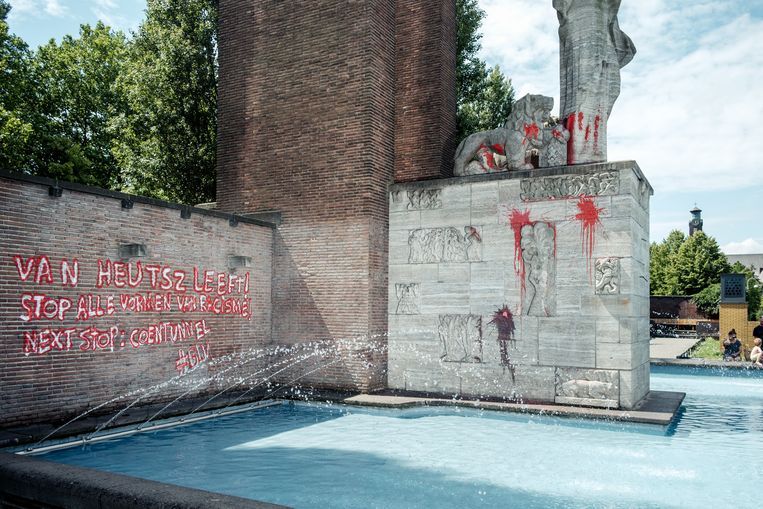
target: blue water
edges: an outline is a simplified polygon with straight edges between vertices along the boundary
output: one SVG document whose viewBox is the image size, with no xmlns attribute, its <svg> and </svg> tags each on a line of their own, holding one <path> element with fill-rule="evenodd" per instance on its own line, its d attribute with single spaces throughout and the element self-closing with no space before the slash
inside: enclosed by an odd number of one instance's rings
<svg viewBox="0 0 763 509">
<path fill-rule="evenodd" d="M 503 508 L 760 507 L 763 475 L 763 376 L 738 373 L 734 376 L 706 371 L 654 367 L 651 380 L 652 389 L 687 392 L 680 421 L 668 428 L 610 422 L 596 423 L 557 418 L 451 409 L 378 410 L 313 404 L 283 404 L 213 420 L 47 454 L 46 459 L 303 508 L 448 508 L 499 507 Z"/>
</svg>

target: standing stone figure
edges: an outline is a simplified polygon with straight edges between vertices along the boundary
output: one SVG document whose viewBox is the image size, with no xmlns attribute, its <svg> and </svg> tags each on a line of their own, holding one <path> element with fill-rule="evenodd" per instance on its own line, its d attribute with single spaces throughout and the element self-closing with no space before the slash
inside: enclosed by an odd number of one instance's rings
<svg viewBox="0 0 763 509">
<path fill-rule="evenodd" d="M 636 50 L 630 38 L 619 29 L 617 15 L 621 0 L 553 0 L 553 7 L 558 11 L 560 47 L 560 93 L 561 97 L 560 116 L 566 124 L 570 137 L 567 147 L 567 164 L 574 164 L 606 161 L 606 126 L 613 105 L 620 92 L 620 69 L 632 60 Z"/>
</svg>

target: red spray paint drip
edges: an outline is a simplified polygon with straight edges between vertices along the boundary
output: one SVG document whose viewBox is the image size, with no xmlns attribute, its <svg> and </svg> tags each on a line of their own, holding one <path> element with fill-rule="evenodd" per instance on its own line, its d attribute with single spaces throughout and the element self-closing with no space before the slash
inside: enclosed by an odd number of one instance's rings
<svg viewBox="0 0 763 509">
<path fill-rule="evenodd" d="M 501 365 L 509 368 L 513 381 L 515 376 L 514 367 L 511 361 L 508 350 L 510 341 L 511 343 L 514 339 L 515 325 L 512 313 L 506 304 L 504 306 L 495 311 L 489 324 L 493 324 L 496 328 L 498 333 L 498 340 L 501 358 Z"/>
<path fill-rule="evenodd" d="M 583 124 L 584 114 L 581 110 L 581 112 L 578 112 L 578 128 L 579 130 L 583 130 Z"/>
<path fill-rule="evenodd" d="M 596 206 L 593 198 L 588 196 L 581 196 L 577 204 L 579 212 L 575 215 L 575 219 L 581 221 L 581 233 L 582 253 L 587 259 L 587 265 L 589 276 L 591 276 L 591 264 L 595 238 L 595 230 L 597 225 L 600 225 L 600 214 L 604 209 Z"/>
<path fill-rule="evenodd" d="M 526 273 L 521 251 L 521 230 L 526 225 L 531 225 L 529 210 L 522 212 L 514 208 L 510 214 L 509 220 L 511 228 L 514 234 L 514 247 L 515 251 L 514 256 L 514 266 L 515 272 L 520 279 L 521 285 L 521 299 L 524 300 L 525 290 L 526 292 L 525 279 Z"/>
<path fill-rule="evenodd" d="M 588 142 L 590 137 L 590 133 L 591 129 L 590 130 L 590 125 L 587 125 L 585 131 L 585 136 L 584 138 L 586 142 Z"/>
<path fill-rule="evenodd" d="M 567 164 L 570 165 L 575 164 L 574 138 L 575 114 L 571 113 L 568 117 L 566 126 L 570 136 L 568 140 L 567 151 Z"/>
<path fill-rule="evenodd" d="M 594 153 L 598 152 L 598 148 L 599 128 L 601 120 L 601 116 L 602 115 L 598 114 L 595 116 L 594 125 L 594 145 L 593 147 Z"/>
</svg>

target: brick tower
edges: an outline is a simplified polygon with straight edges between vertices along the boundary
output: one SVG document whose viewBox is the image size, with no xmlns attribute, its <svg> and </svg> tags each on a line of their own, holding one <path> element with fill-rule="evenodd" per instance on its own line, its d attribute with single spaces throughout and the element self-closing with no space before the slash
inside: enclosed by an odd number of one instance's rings
<svg viewBox="0 0 763 509">
<path fill-rule="evenodd" d="M 429 0 L 414 2 L 386 0 L 309 1 L 245 0 L 220 0 L 219 13 L 218 177 L 217 200 L 219 209 L 244 214 L 280 213 L 281 223 L 276 232 L 273 275 L 273 342 L 283 344 L 330 338 L 382 338 L 387 329 L 388 185 L 395 180 L 413 180 L 449 176 L 455 134 L 455 1 Z M 365 360 L 354 356 L 319 373 L 328 385 L 369 390 L 385 384 L 386 353 L 370 352 Z"/>
</svg>

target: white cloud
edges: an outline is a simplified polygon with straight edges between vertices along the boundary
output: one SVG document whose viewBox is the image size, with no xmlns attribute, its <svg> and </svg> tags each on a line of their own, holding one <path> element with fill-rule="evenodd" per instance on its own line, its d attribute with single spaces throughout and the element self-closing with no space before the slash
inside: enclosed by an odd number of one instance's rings
<svg viewBox="0 0 763 509">
<path fill-rule="evenodd" d="M 703 190 L 740 188 L 760 180 L 760 168 L 763 164 L 763 152 L 756 149 L 763 134 L 759 118 L 763 117 L 763 104 L 758 98 L 759 83 L 763 82 L 763 55 L 759 50 L 759 35 L 763 29 L 763 20 L 754 20 L 746 13 L 705 34 L 694 49 L 685 55 L 676 55 L 671 62 L 646 62 L 623 70 L 623 93 L 615 106 L 609 126 L 611 159 L 637 159 L 655 189 Z"/>
<path fill-rule="evenodd" d="M 34 13 L 39 9 L 39 7 L 36 0 L 11 0 L 10 4 L 12 8 L 9 16 L 12 21 L 15 18 L 22 17 L 27 14 Z"/>
<path fill-rule="evenodd" d="M 61 17 L 65 15 L 68 9 L 60 3 L 59 0 L 45 0 L 45 7 L 44 9 L 47 14 L 54 17 Z"/>
<path fill-rule="evenodd" d="M 622 93 L 614 106 L 608 129 L 609 160 L 636 159 L 657 192 L 679 190 L 741 189 L 761 180 L 763 151 L 757 149 L 763 136 L 763 101 L 759 100 L 759 87 L 763 80 L 763 52 L 759 50 L 763 21 L 751 5 L 740 0 L 683 2 L 679 0 L 640 0 L 623 3 L 619 16 L 620 26 L 633 40 L 637 48 L 635 59 L 622 70 Z M 499 63 L 507 76 L 511 77 L 518 97 L 530 92 L 553 96 L 558 109 L 558 22 L 551 2 L 532 0 L 480 0 L 480 5 L 488 14 L 484 21 L 481 57 L 490 63 Z"/>
<path fill-rule="evenodd" d="M 749 238 L 739 242 L 731 242 L 722 246 L 721 249 L 725 254 L 758 254 L 763 253 L 763 243 L 751 238 Z"/>
</svg>

